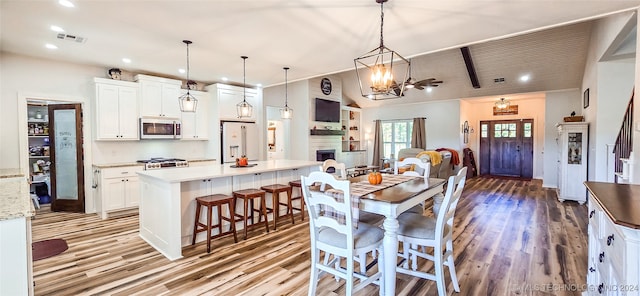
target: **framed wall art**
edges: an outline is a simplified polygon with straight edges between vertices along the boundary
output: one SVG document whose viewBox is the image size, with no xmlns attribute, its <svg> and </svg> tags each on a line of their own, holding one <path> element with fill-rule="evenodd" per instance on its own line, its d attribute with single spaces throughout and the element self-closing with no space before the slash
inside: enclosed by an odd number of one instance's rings
<svg viewBox="0 0 640 296">
<path fill-rule="evenodd" d="M 583 96 L 583 108 L 586 109 L 589 105 L 589 88 L 588 88 L 584 91 Z"/>
</svg>

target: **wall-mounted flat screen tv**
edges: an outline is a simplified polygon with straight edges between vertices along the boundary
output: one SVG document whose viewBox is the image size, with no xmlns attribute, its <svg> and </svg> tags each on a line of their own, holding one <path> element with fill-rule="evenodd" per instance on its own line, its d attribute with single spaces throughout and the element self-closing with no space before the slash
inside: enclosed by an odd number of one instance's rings
<svg viewBox="0 0 640 296">
<path fill-rule="evenodd" d="M 340 122 L 340 117 L 341 113 L 340 102 L 336 101 L 326 100 L 327 99 L 316 98 L 315 103 L 315 121 L 324 122 Z"/>
</svg>

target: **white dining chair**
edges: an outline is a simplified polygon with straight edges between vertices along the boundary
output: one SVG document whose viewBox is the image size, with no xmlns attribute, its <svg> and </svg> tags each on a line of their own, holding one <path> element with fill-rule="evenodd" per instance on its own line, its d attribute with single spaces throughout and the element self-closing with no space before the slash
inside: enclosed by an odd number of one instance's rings
<svg viewBox="0 0 640 296">
<path fill-rule="evenodd" d="M 447 295 L 444 274 L 444 266 L 448 267 L 452 283 L 455 291 L 460 292 L 454 263 L 453 244 L 452 238 L 454 214 L 465 184 L 467 167 L 463 167 L 456 175 L 449 178 L 444 200 L 436 219 L 414 213 L 403 213 L 399 217 L 398 241 L 402 243 L 402 252 L 397 255 L 405 260 L 397 269 L 397 272 L 411 275 L 430 280 L 436 281 L 439 296 Z M 425 272 L 417 270 L 418 258 L 434 261 L 435 274 Z M 429 255 L 427 247 L 432 247 L 433 253 Z"/>
<path fill-rule="evenodd" d="M 320 167 L 321 172 L 326 172 L 330 168 L 334 168 L 335 172 L 336 173 L 332 173 L 339 179 L 343 180 L 347 179 L 346 166 L 344 163 L 337 162 L 336 160 L 332 159 L 326 159 Z"/>
<path fill-rule="evenodd" d="M 307 206 L 309 218 L 311 245 L 311 271 L 308 295 L 316 295 L 317 284 L 320 276 L 326 272 L 337 278 L 342 278 L 346 280 L 346 295 L 349 295 L 369 284 L 374 283 L 379 285 L 383 283 L 382 277 L 383 263 L 382 244 L 384 235 L 384 231 L 380 228 L 359 222 L 356 229 L 353 220 L 353 214 L 352 199 L 350 193 L 350 182 L 346 180 L 336 180 L 334 176 L 323 172 L 312 172 L 308 177 L 302 176 L 301 181 L 304 199 Z M 378 269 L 375 273 L 368 275 L 364 272 L 355 272 L 354 260 L 361 264 L 367 261 L 361 259 L 374 250 L 379 251 Z M 329 184 L 335 190 L 342 191 L 342 199 L 337 198 L 335 194 L 312 190 L 310 184 Z M 328 206 L 336 212 L 344 214 L 344 221 L 327 213 Z M 341 266 L 341 258 L 346 258 L 346 268 Z M 321 257 L 320 250 L 324 252 L 324 261 Z"/>
<path fill-rule="evenodd" d="M 403 172 L 402 175 L 421 177 L 425 179 L 429 178 L 431 166 L 430 162 L 426 162 L 419 158 L 409 157 L 410 158 L 405 158 L 401 161 L 396 161 L 394 168 L 394 174 L 398 174 L 399 170 L 399 167 L 414 165 L 414 170 L 408 170 Z M 424 210 L 424 202 L 411 208 L 406 211 L 407 212 L 423 214 Z"/>
</svg>

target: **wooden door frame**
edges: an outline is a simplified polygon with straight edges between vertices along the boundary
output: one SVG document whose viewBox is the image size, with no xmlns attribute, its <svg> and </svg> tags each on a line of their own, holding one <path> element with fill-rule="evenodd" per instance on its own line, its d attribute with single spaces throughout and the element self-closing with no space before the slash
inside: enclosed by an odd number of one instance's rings
<svg viewBox="0 0 640 296">
<path fill-rule="evenodd" d="M 521 169 L 520 178 L 533 178 L 535 162 L 535 149 L 536 141 L 535 137 L 536 133 L 535 122 L 535 118 L 513 118 L 509 119 L 499 119 L 479 120 L 478 125 L 479 134 L 477 140 L 479 153 L 477 158 L 480 163 L 478 173 L 480 175 L 490 175 L 491 166 L 490 155 L 488 158 L 482 149 L 485 144 L 482 143 L 485 141 L 490 141 L 492 134 L 488 135 L 487 139 L 483 141 L 482 134 L 482 123 L 489 123 L 489 128 L 491 127 L 491 123 L 510 121 L 519 121 L 521 130 L 523 143 L 522 144 L 522 150 L 526 149 L 524 141 L 524 122 L 531 122 L 531 148 L 530 146 L 531 154 L 531 165 L 530 167 L 531 175 L 527 176 L 521 172 L 527 167 L 524 164 L 525 157 L 521 157 Z M 489 134 L 494 130 L 488 130 Z"/>
<path fill-rule="evenodd" d="M 96 209 L 94 196 L 95 190 L 91 188 L 93 174 L 87 172 L 92 172 L 92 134 L 92 127 L 91 116 L 86 116 L 90 102 L 90 98 L 86 98 L 75 95 L 53 94 L 47 94 L 25 91 L 27 92 L 18 92 L 17 97 L 18 112 L 17 117 L 18 121 L 19 161 L 19 167 L 24 176 L 30 177 L 29 164 L 28 136 L 27 102 L 32 100 L 50 103 L 79 103 L 85 115 L 82 120 L 83 129 L 82 130 L 84 157 L 83 168 L 85 172 L 84 177 L 85 207 L 84 213 L 95 213 Z"/>
</svg>

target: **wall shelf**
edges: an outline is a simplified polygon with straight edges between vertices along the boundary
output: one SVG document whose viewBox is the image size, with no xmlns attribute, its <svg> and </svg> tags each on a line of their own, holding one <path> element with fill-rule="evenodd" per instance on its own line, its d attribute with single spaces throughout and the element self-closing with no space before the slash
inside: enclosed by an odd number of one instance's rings
<svg viewBox="0 0 640 296">
<path fill-rule="evenodd" d="M 340 130 L 333 130 L 313 129 L 311 130 L 310 131 L 310 135 L 326 135 L 330 136 L 339 135 L 344 135 L 345 133 L 344 131 Z"/>
</svg>

